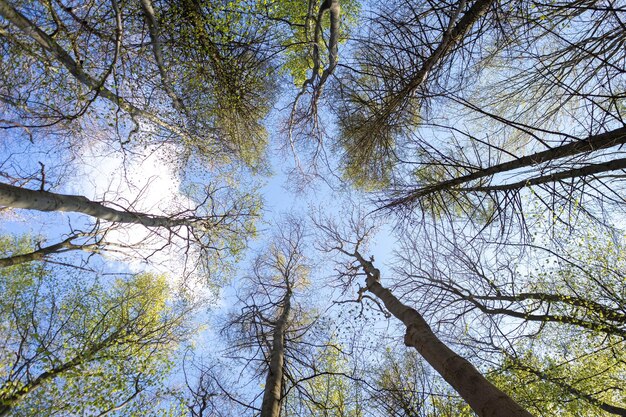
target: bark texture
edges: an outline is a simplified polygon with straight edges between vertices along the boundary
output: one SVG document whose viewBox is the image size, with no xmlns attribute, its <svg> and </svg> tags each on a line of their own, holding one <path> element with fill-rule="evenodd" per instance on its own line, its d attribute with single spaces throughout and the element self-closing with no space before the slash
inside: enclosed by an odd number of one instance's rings
<svg viewBox="0 0 626 417">
<path fill-rule="evenodd" d="M 524 409 L 507 395 L 492 384 L 468 361 L 454 352 L 437 337 L 424 319 L 416 310 L 405 305 L 380 283 L 380 271 L 356 251 L 355 255 L 366 274 L 367 290 L 380 299 L 391 314 L 403 322 L 406 327 L 405 344 L 415 348 L 424 358 L 461 396 L 480 417 L 533 417 L 530 413 Z"/>
<path fill-rule="evenodd" d="M 199 218 L 178 218 L 167 216 L 159 216 L 138 212 L 119 210 L 106 206 L 101 203 L 92 201 L 83 196 L 59 194 L 45 191 L 37 191 L 0 183 L 0 205 L 8 207 L 44 211 L 75 212 L 85 214 L 103 220 L 120 223 L 130 223 L 142 225 L 148 227 L 158 227 L 171 228 L 185 226 L 203 230 L 211 229 L 211 224 L 207 219 Z"/>
<path fill-rule="evenodd" d="M 279 417 L 280 413 L 281 405 L 283 375 L 285 352 L 285 334 L 287 329 L 291 307 L 290 300 L 292 291 L 288 290 L 285 296 L 281 313 L 277 321 L 273 333 L 273 337 L 268 374 L 267 375 L 261 410 L 261 417 Z"/>
</svg>

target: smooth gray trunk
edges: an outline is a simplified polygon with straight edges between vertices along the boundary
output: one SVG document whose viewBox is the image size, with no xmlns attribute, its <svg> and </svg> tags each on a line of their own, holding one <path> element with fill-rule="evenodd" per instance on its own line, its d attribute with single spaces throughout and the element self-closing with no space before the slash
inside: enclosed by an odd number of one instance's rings
<svg viewBox="0 0 626 417">
<path fill-rule="evenodd" d="M 290 311 L 291 307 L 290 302 L 291 293 L 289 289 L 284 300 L 282 311 L 274 329 L 273 334 L 272 348 L 270 354 L 269 370 L 267 375 L 261 409 L 261 417 L 279 417 L 281 408 L 282 387 L 285 350 L 285 334 L 287 329 Z"/>
<path fill-rule="evenodd" d="M 158 227 L 171 228 L 186 226 L 201 229 L 207 229 L 211 227 L 207 221 L 200 218 L 176 218 L 165 216 L 159 216 L 138 212 L 118 210 L 90 200 L 83 196 L 60 194 L 44 191 L 32 190 L 0 183 L 0 205 L 8 207 L 44 211 L 76 212 L 88 215 L 103 220 L 112 222 L 137 224 L 149 227 Z"/>
<path fill-rule="evenodd" d="M 388 290 L 379 283 L 380 271 L 356 251 L 355 255 L 367 275 L 367 290 L 383 302 L 388 311 L 406 326 L 405 344 L 415 348 L 422 356 L 461 396 L 480 417 L 532 417 L 532 415 L 486 379 L 471 363 L 454 352 L 437 337 L 422 316 L 415 310 L 405 305 Z"/>
</svg>

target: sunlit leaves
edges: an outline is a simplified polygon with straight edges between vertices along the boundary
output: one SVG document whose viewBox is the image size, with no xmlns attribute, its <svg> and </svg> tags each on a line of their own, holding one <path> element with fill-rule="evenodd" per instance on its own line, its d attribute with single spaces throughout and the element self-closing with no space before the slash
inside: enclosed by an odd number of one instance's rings
<svg viewBox="0 0 626 417">
<path fill-rule="evenodd" d="M 11 407 L 14 416 L 44 415 L 81 415 L 88 410 L 103 412 L 121 405 L 131 412 L 148 411 L 141 404 L 157 392 L 172 363 L 174 350 L 189 332 L 185 323 L 185 309 L 172 303 L 170 292 L 165 277 L 143 274 L 114 279 L 97 278 L 83 272 L 82 279 L 70 269 L 37 263 L 28 263 L 0 270 L 0 312 L 5 319 L 0 327 L 2 360 L 0 364 L 0 398 L 2 407 Z"/>
</svg>

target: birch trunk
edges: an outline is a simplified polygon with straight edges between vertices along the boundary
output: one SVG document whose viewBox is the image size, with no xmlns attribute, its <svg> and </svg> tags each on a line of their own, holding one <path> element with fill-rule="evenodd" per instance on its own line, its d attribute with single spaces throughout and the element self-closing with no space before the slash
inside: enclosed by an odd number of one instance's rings
<svg viewBox="0 0 626 417">
<path fill-rule="evenodd" d="M 480 417 L 533 417 L 530 413 L 520 406 L 507 395 L 492 384 L 468 361 L 454 352 L 437 337 L 422 316 L 415 310 L 405 305 L 399 300 L 387 289 L 380 284 L 380 271 L 373 266 L 371 262 L 364 259 L 359 253 L 355 252 L 355 256 L 366 273 L 367 290 L 383 302 L 388 311 L 406 326 L 405 344 L 415 348 L 424 358 L 461 396 Z"/>
<path fill-rule="evenodd" d="M 61 194 L 27 189 L 6 184 L 0 183 L 0 205 L 8 207 L 44 211 L 76 212 L 88 215 L 103 220 L 120 223 L 129 223 L 142 225 L 148 227 L 157 227 L 172 228 L 184 226 L 191 227 L 202 230 L 208 230 L 210 226 L 208 219 L 196 218 L 175 218 L 167 216 L 160 216 L 137 212 L 118 210 L 90 200 L 83 196 Z"/>
</svg>

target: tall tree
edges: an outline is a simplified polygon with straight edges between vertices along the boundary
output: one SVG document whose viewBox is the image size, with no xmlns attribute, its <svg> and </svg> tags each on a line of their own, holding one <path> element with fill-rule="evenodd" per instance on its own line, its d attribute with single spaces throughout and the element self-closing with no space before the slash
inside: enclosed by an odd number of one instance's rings
<svg viewBox="0 0 626 417">
<path fill-rule="evenodd" d="M 536 238 L 530 242 L 504 244 L 464 237 L 459 233 L 430 243 L 428 249 L 415 236 L 404 252 L 398 279 L 412 299 L 429 300 L 421 303 L 423 309 L 456 328 L 465 328 L 466 323 L 481 323 L 481 329 L 466 329 L 466 337 L 474 339 L 476 349 L 494 357 L 500 357 L 501 368 L 495 381 L 537 414 L 572 413 L 576 415 L 625 414 L 625 404 L 618 388 L 619 373 L 623 372 L 622 355 L 625 328 L 623 280 L 624 244 L 622 236 L 589 223 L 581 223 L 581 232 L 555 229 L 548 235 L 550 219 L 541 219 L 535 223 Z M 526 381 L 526 389 L 512 390 L 521 381 Z"/>
<path fill-rule="evenodd" d="M 490 382 L 468 361 L 448 347 L 433 331 L 422 315 L 415 309 L 405 304 L 388 289 L 382 286 L 380 270 L 374 266 L 372 259 L 368 260 L 361 254 L 362 247 L 374 228 L 372 224 L 355 217 L 354 213 L 350 220 L 346 220 L 346 231 L 327 219 L 318 221 L 317 226 L 326 242 L 324 249 L 330 252 L 336 252 L 350 259 L 340 272 L 342 277 L 352 283 L 356 276 L 365 275 L 365 287 L 359 288 L 359 301 L 366 291 L 374 295 L 395 318 L 401 321 L 406 329 L 404 340 L 405 345 L 412 347 L 451 385 L 479 416 L 531 416 L 531 414 L 520 406 L 510 397 Z"/>
<path fill-rule="evenodd" d="M 500 218 L 502 227 L 513 227 L 514 220 L 524 222 L 528 198 L 534 198 L 559 215 L 558 220 L 570 221 L 559 208 L 583 203 L 588 215 L 597 216 L 597 205 L 621 205 L 619 177 L 626 165 L 619 149 L 624 140 L 623 95 L 619 86 L 623 81 L 623 48 L 618 47 L 624 34 L 623 7 L 596 2 L 557 2 L 546 4 L 528 1 L 497 2 L 464 0 L 441 3 L 426 2 L 417 6 L 405 0 L 381 6 L 363 23 L 369 31 L 354 42 L 355 55 L 342 69 L 335 108 L 341 130 L 337 141 L 344 150 L 344 171 L 360 187 L 381 189 L 380 206 L 412 216 L 432 213 L 458 219 L 460 215 L 484 224 Z"/>
<path fill-rule="evenodd" d="M 260 374 L 264 376 L 265 382 L 260 411 L 261 417 L 279 417 L 286 388 L 286 381 L 292 379 L 289 372 L 290 362 L 300 363 L 306 360 L 296 348 L 302 344 L 303 336 L 311 326 L 309 315 L 303 305 L 297 299 L 297 294 L 309 285 L 309 269 L 305 252 L 305 229 L 303 223 L 296 220 L 293 220 L 279 228 L 277 235 L 266 251 L 257 256 L 253 262 L 252 273 L 245 278 L 246 288 L 239 298 L 242 305 L 240 311 L 229 317 L 228 326 L 231 330 L 238 329 L 236 333 L 230 333 L 234 339 L 234 349 L 245 349 L 252 353 Z"/>
<path fill-rule="evenodd" d="M 111 133 L 130 138 L 140 131 L 152 141 L 173 140 L 182 147 L 182 157 L 200 156 L 212 163 L 235 157 L 255 167 L 264 154 L 265 134 L 261 122 L 269 110 L 274 88 L 271 77 L 266 77 L 272 68 L 259 45 L 263 44 L 263 21 L 247 22 L 244 3 L 232 3 L 234 10 L 225 4 L 217 3 L 203 6 L 192 2 L 110 2 L 105 8 L 89 2 L 78 6 L 44 1 L 25 8 L 21 4 L 4 1 L 0 6 L 4 27 L 0 35 L 7 53 L 2 67 L 12 75 L 25 65 L 32 66 L 13 81 L 5 80 L 3 96 L 8 115 L 15 116 L 16 122 L 9 119 L 7 127 L 24 126 L 31 128 L 71 123 L 75 119 L 94 114 L 115 127 Z M 29 96 L 35 92 L 41 95 L 39 99 Z M 250 25 L 258 27 L 258 32 L 249 29 Z"/>
</svg>

